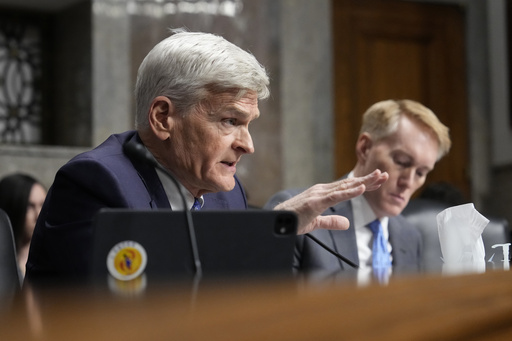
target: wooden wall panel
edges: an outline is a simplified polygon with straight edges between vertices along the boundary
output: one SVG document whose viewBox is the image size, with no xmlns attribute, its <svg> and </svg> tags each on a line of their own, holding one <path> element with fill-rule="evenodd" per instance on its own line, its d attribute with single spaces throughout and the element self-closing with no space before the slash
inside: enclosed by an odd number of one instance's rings
<svg viewBox="0 0 512 341">
<path fill-rule="evenodd" d="M 467 196 L 471 192 L 468 173 L 469 155 L 467 104 L 465 74 L 464 13 L 461 7 L 450 5 L 438 5 L 389 0 L 333 0 L 333 18 L 335 106 L 335 144 L 336 176 L 341 176 L 351 170 L 356 161 L 354 151 L 363 112 L 371 105 L 379 100 L 409 98 L 420 102 L 433 110 L 443 122 L 450 128 L 453 146 L 449 155 L 439 162 L 435 169 L 429 176 L 428 182 L 446 181 L 460 188 Z"/>
</svg>

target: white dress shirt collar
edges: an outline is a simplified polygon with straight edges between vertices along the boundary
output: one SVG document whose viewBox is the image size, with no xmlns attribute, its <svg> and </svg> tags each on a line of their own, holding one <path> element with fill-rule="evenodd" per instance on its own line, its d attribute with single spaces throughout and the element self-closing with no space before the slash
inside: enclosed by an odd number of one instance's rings
<svg viewBox="0 0 512 341">
<path fill-rule="evenodd" d="M 363 268 L 371 264 L 372 251 L 371 246 L 373 235 L 371 231 L 368 227 L 368 224 L 378 218 L 363 195 L 351 199 L 352 209 L 354 221 L 353 222 L 353 227 L 355 230 L 358 249 L 358 254 L 360 262 L 360 266 Z M 382 217 L 380 220 L 383 230 L 384 236 L 388 242 L 388 248 L 391 253 L 391 246 L 389 242 L 389 231 L 388 227 L 389 217 Z M 353 171 L 349 173 L 348 178 L 353 177 Z"/>
</svg>

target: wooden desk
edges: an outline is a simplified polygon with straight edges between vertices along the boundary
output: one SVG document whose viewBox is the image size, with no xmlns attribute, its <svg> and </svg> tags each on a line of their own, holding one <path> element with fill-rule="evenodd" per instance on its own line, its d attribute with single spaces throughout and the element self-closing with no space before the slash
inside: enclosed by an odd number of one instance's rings
<svg viewBox="0 0 512 341">
<path fill-rule="evenodd" d="M 394 280 L 386 286 L 372 285 L 362 288 L 346 283 L 307 284 L 296 281 L 267 281 L 248 283 L 223 283 L 202 287 L 193 299 L 190 290 L 158 288 L 139 296 L 129 298 L 74 290 L 47 292 L 41 297 L 35 317 L 28 314 L 26 308 L 30 296 L 26 294 L 18 299 L 9 314 L 0 317 L 0 340 L 78 340 L 295 340 L 429 340 L 510 340 L 512 336 L 512 271 L 492 271 L 484 274 L 447 277 L 437 276 L 419 276 Z"/>
</svg>

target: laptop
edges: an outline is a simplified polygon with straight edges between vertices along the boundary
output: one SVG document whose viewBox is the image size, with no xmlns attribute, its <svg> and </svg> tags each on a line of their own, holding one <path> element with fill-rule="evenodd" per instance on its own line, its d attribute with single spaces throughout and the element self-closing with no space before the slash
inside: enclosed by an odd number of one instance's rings
<svg viewBox="0 0 512 341">
<path fill-rule="evenodd" d="M 93 242 L 92 277 L 95 282 L 112 281 L 117 284 L 138 281 L 145 287 L 148 283 L 173 280 L 190 279 L 196 275 L 196 259 L 185 212 L 181 211 L 163 210 L 103 209 L 95 216 Z M 201 279 L 227 277 L 285 275 L 292 274 L 292 266 L 297 228 L 297 218 L 294 212 L 262 210 L 218 211 L 190 211 L 194 230 L 198 256 L 202 271 Z"/>
</svg>

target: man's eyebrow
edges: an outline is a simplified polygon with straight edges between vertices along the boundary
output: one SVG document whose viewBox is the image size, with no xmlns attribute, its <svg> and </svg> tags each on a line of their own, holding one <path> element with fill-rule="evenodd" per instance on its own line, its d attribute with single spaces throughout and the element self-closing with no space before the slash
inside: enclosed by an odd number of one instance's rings
<svg viewBox="0 0 512 341">
<path fill-rule="evenodd" d="M 396 150 L 392 151 L 392 155 L 400 157 L 406 157 L 410 159 L 413 159 L 412 155 L 411 155 L 407 152 L 404 150 L 400 148 L 401 149 L 394 149 Z"/>
<path fill-rule="evenodd" d="M 239 118 L 244 119 L 248 119 L 252 116 L 251 115 L 249 112 L 241 110 L 235 107 L 231 107 L 229 108 L 225 111 Z M 254 116 L 252 120 L 259 118 L 260 115 L 258 111 L 258 115 Z"/>
</svg>

